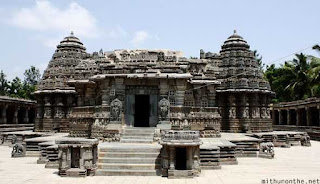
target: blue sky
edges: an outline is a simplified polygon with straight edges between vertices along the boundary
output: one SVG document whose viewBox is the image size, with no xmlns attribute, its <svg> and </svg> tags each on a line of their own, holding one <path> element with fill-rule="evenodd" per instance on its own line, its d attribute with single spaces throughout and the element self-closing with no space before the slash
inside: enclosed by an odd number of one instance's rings
<svg viewBox="0 0 320 184">
<path fill-rule="evenodd" d="M 73 30 L 85 45 L 88 52 L 99 51 L 102 47 L 103 51 L 125 48 L 169 49 L 182 51 L 186 57 L 193 56 L 199 57 L 199 49 L 218 53 L 222 44 L 232 33 L 234 29 L 247 40 L 253 50 L 257 50 L 263 56 L 263 60 L 267 65 L 274 63 L 278 64 L 291 58 L 279 59 L 320 42 L 320 16 L 319 11 L 320 1 L 316 0 L 299 1 L 295 0 L 268 0 L 263 1 L 251 0 L 226 0 L 222 1 L 204 0 L 160 0 L 156 1 L 148 0 L 118 0 L 114 1 L 98 0 L 80 0 L 76 1 L 64 0 L 0 0 L 0 54 L 0 70 L 4 70 L 10 80 L 17 75 L 22 78 L 24 70 L 34 65 L 42 70 L 46 67 L 58 43 Z M 304 52 L 309 54 L 320 55 L 308 48 Z"/>
</svg>

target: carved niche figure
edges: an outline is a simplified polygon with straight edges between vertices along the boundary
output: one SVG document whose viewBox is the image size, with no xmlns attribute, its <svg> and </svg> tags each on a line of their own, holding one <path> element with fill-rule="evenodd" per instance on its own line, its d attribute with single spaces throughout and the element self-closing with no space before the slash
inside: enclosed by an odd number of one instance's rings
<svg viewBox="0 0 320 184">
<path fill-rule="evenodd" d="M 51 118 L 51 109 L 52 108 L 48 107 L 46 108 L 45 109 L 44 114 L 44 118 Z"/>
<path fill-rule="evenodd" d="M 232 118 L 236 118 L 236 107 L 231 107 L 229 110 L 229 117 Z"/>
<path fill-rule="evenodd" d="M 243 118 L 249 118 L 250 114 L 249 113 L 249 107 L 245 107 L 243 114 Z"/>
<path fill-rule="evenodd" d="M 164 98 L 160 100 L 158 105 L 159 109 L 159 119 L 162 121 L 168 120 L 169 118 L 170 107 L 170 103 L 168 99 Z"/>
<path fill-rule="evenodd" d="M 122 102 L 118 99 L 117 98 L 115 99 L 111 102 L 111 121 L 121 121 L 121 116 L 122 106 Z"/>
<path fill-rule="evenodd" d="M 14 145 L 13 148 L 11 155 L 11 157 L 21 157 L 25 156 L 26 152 L 25 148 L 22 144 L 18 143 Z"/>
</svg>

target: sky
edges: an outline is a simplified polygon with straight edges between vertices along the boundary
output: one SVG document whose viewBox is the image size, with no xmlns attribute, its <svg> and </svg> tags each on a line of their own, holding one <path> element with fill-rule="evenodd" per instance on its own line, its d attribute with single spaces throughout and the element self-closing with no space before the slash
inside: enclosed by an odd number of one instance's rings
<svg viewBox="0 0 320 184">
<path fill-rule="evenodd" d="M 274 63 L 278 65 L 292 58 L 294 53 L 301 51 L 318 56 L 320 54 L 310 49 L 314 45 L 320 43 L 320 15 L 319 10 L 320 0 L 308 0 L 304 1 L 298 0 L 225 0 L 221 1 L 209 0 L 126 0 L 77 0 L 0 0 L 0 70 L 3 70 L 9 80 L 17 76 L 23 79 L 23 72 L 32 65 L 37 67 L 43 72 L 49 62 L 56 47 L 63 38 L 70 35 L 71 30 L 82 41 L 90 54 L 101 49 L 105 51 L 117 49 L 168 49 L 182 51 L 186 57 L 199 57 L 200 48 L 211 52 L 218 53 L 224 41 L 236 30 L 249 44 L 252 50 L 257 50 L 263 58 L 263 62 L 267 65 Z"/>
</svg>

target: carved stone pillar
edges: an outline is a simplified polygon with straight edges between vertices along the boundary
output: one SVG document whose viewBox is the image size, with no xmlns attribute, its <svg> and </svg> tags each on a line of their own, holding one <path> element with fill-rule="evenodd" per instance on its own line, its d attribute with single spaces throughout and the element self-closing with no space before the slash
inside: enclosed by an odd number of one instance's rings
<svg viewBox="0 0 320 184">
<path fill-rule="evenodd" d="M 207 87 L 209 91 L 208 97 L 209 99 L 208 106 L 211 107 L 215 107 L 216 105 L 216 93 L 215 86 L 211 85 Z"/>
<path fill-rule="evenodd" d="M 13 122 L 11 123 L 15 124 L 18 124 L 18 113 L 20 109 L 20 108 L 18 105 L 14 110 L 13 118 Z"/>
<path fill-rule="evenodd" d="M 177 87 L 176 85 L 177 89 L 176 94 L 176 106 L 183 106 L 184 104 L 184 99 L 186 87 L 186 81 L 184 80 L 177 80 L 176 83 Z"/>
<path fill-rule="evenodd" d="M 229 118 L 236 118 L 236 101 L 235 96 L 234 94 L 230 94 L 229 97 L 229 105 L 228 103 L 229 107 L 229 114 L 228 112 Z"/>
<path fill-rule="evenodd" d="M 290 125 L 292 120 L 291 117 L 290 109 L 287 109 L 287 125 Z"/>
<path fill-rule="evenodd" d="M 108 105 L 109 103 L 110 90 L 109 83 L 109 79 L 107 80 L 105 80 L 102 85 L 102 91 L 101 89 L 102 93 L 101 97 L 102 99 L 102 105 Z"/>
<path fill-rule="evenodd" d="M 29 116 L 29 111 L 30 107 L 26 107 L 28 108 L 25 108 L 25 113 L 24 111 L 25 114 L 24 115 L 23 122 L 25 123 L 29 123 L 29 118 L 28 114 Z"/>
<path fill-rule="evenodd" d="M 4 105 L 3 107 L 2 105 L 1 114 L 1 123 L 6 124 L 7 123 L 7 119 L 6 114 L 8 113 L 6 113 L 8 106 L 9 105 Z"/>
<path fill-rule="evenodd" d="M 169 150 L 170 154 L 169 152 L 170 156 L 170 167 L 169 165 L 170 170 L 175 170 L 175 147 L 171 146 L 170 145 Z"/>
<path fill-rule="evenodd" d="M 272 116 L 273 124 L 276 125 L 277 125 L 276 120 L 276 114 L 275 116 L 276 110 L 273 109 L 272 112 Z"/>
<path fill-rule="evenodd" d="M 281 110 L 278 110 L 279 118 L 279 125 L 283 125 L 283 119 Z"/>
<path fill-rule="evenodd" d="M 300 124 L 300 110 L 299 109 L 295 109 L 296 113 L 296 125 L 299 126 Z"/>
<path fill-rule="evenodd" d="M 306 114 L 307 126 L 310 126 L 311 124 L 311 109 L 309 107 L 305 107 Z"/>
</svg>

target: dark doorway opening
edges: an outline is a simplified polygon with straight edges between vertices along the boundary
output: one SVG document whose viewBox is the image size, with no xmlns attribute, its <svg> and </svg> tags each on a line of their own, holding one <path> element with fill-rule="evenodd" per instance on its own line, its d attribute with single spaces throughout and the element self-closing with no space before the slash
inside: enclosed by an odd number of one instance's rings
<svg viewBox="0 0 320 184">
<path fill-rule="evenodd" d="M 71 168 L 79 168 L 80 166 L 79 167 L 80 157 L 80 148 L 76 147 L 77 148 L 71 148 Z"/>
<path fill-rule="evenodd" d="M 187 160 L 186 149 L 185 147 L 179 148 L 180 147 L 176 147 L 176 167 L 175 165 L 176 170 L 185 170 L 187 169 L 186 164 Z"/>
<path fill-rule="evenodd" d="M 134 125 L 136 127 L 149 127 L 150 108 L 150 100 L 149 95 L 135 95 L 135 108 Z"/>
</svg>

